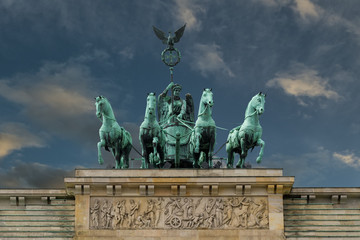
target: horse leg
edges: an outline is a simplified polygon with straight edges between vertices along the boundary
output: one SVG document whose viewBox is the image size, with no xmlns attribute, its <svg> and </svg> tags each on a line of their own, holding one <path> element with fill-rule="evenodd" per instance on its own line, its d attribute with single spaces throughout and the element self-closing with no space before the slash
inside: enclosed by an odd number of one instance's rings
<svg viewBox="0 0 360 240">
<path fill-rule="evenodd" d="M 199 131 L 199 127 L 197 128 L 195 128 L 195 133 L 193 134 L 195 134 L 194 153 L 200 153 L 200 143 L 201 133 L 199 133 L 200 129 Z"/>
<path fill-rule="evenodd" d="M 101 141 L 97 143 L 98 151 L 98 161 L 101 166 L 104 162 L 104 161 L 101 154 L 101 148 L 104 147 L 105 147 L 105 141 L 102 137 L 100 140 Z"/>
<path fill-rule="evenodd" d="M 236 168 L 243 168 L 244 167 L 245 157 L 242 157 L 241 153 L 240 156 L 240 157 L 238 162 L 236 166 Z"/>
<path fill-rule="evenodd" d="M 207 153 L 206 155 L 203 151 L 201 151 L 198 160 L 199 158 L 198 162 L 198 166 L 199 164 L 200 168 L 203 168 L 202 165 L 204 161 L 206 161 L 207 156 L 206 158 Z"/>
<path fill-rule="evenodd" d="M 159 155 L 157 150 L 158 148 L 158 141 L 159 141 L 157 137 L 154 137 L 153 140 L 153 163 L 151 163 L 155 166 L 159 166 L 160 162 L 160 160 Z"/>
<path fill-rule="evenodd" d="M 193 168 L 200 168 L 199 162 L 200 154 L 201 153 L 195 153 L 193 150 Z"/>
<path fill-rule="evenodd" d="M 146 150 L 145 151 L 144 158 L 145 162 L 144 160 L 145 169 L 148 169 L 149 167 L 150 158 L 151 150 L 149 148 L 145 147 Z"/>
<path fill-rule="evenodd" d="M 228 154 L 227 163 L 227 168 L 233 168 L 234 152 L 233 150 L 230 146 L 226 148 L 227 154 Z"/>
<path fill-rule="evenodd" d="M 239 152 L 240 157 L 239 161 L 236 166 L 238 168 L 243 168 L 246 156 L 247 156 L 248 148 L 246 148 L 246 143 L 243 136 L 242 138 L 241 136 L 240 140 L 240 144 L 241 148 L 240 154 Z"/>
<path fill-rule="evenodd" d="M 193 131 L 190 138 L 190 145 L 189 143 L 190 147 L 190 154 L 191 156 L 192 154 L 193 168 L 199 168 L 198 162 L 198 158 L 197 155 L 199 155 L 195 152 L 196 142 L 196 135 L 195 131 Z M 196 131 L 196 128 L 195 129 Z"/>
<path fill-rule="evenodd" d="M 246 148 L 242 148 L 239 154 L 239 158 L 240 157 L 238 162 L 236 166 L 238 168 L 244 168 L 245 159 L 246 159 L 248 153 L 248 149 Z"/>
<path fill-rule="evenodd" d="M 256 160 L 256 161 L 258 164 L 261 163 L 264 151 L 265 143 L 262 139 L 258 139 L 257 143 L 256 144 L 256 145 L 261 147 L 259 154 L 259 155 Z"/>
<path fill-rule="evenodd" d="M 140 168 L 142 169 L 146 169 L 147 168 L 146 165 L 146 161 L 147 153 L 146 148 L 145 150 L 143 146 L 142 151 L 142 163 Z"/>
<path fill-rule="evenodd" d="M 208 158 L 209 168 L 213 168 L 213 163 L 212 159 L 213 155 L 212 155 L 214 150 L 215 142 L 215 132 L 212 134 L 210 135 L 212 136 L 210 140 L 209 147 Z M 215 129 L 211 130 L 214 131 L 215 131 Z"/>
<path fill-rule="evenodd" d="M 127 147 L 123 150 L 123 156 L 122 154 L 123 160 L 123 164 L 122 168 L 127 168 L 125 169 L 129 168 L 129 158 L 130 152 L 132 148 L 132 145 L 129 143 Z"/>
<path fill-rule="evenodd" d="M 121 155 L 119 151 L 119 147 L 117 143 L 116 146 L 115 145 L 112 149 L 112 153 L 114 157 L 115 161 L 115 169 L 120 169 L 121 167 Z"/>
<path fill-rule="evenodd" d="M 159 162 L 158 167 L 161 168 L 163 167 L 164 163 L 164 153 L 163 149 L 159 146 L 158 152 L 159 158 Z"/>
<path fill-rule="evenodd" d="M 240 139 L 240 143 L 241 149 L 240 156 L 243 155 L 247 156 L 245 155 L 247 155 L 246 143 L 244 137 L 241 137 Z"/>
</svg>

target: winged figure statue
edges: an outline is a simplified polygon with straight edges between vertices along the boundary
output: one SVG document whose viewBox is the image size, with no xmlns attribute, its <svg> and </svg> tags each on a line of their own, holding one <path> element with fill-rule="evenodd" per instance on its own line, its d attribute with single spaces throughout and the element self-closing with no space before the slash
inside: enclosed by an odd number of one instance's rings
<svg viewBox="0 0 360 240">
<path fill-rule="evenodd" d="M 157 37 L 165 44 L 167 44 L 169 49 L 173 49 L 174 48 L 174 44 L 180 41 L 180 39 L 182 36 L 184 32 L 186 25 L 186 24 L 180 28 L 176 31 L 175 32 L 173 37 L 170 31 L 168 37 L 163 31 L 159 29 L 154 26 L 153 27 L 154 32 Z"/>
</svg>

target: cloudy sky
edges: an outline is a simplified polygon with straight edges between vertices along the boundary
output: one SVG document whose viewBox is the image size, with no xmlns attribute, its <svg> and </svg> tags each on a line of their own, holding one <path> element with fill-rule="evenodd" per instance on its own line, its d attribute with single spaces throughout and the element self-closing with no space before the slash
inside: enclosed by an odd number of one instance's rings
<svg viewBox="0 0 360 240">
<path fill-rule="evenodd" d="M 360 79 L 360 2 L 356 0 L 232 0 L 225 1 L 207 0 L 196 1 L 184 0 L 119 1 L 81 0 L 76 1 L 58 0 L 1 0 L 0 8 L 0 187 L 63 187 L 63 176 L 71 176 L 75 168 L 105 168 L 114 165 L 112 157 L 104 150 L 105 164 L 100 167 L 97 162 L 98 129 L 102 125 L 95 115 L 94 96 L 103 95 L 110 99 L 119 123 L 131 132 L 136 146 L 138 146 L 138 128 L 144 117 L 147 92 L 161 93 L 170 81 L 168 68 L 161 62 L 160 53 L 165 47 L 152 31 L 152 24 L 165 31 L 174 31 L 186 23 L 187 27 L 181 41 L 175 46 L 182 52 L 182 60 L 175 68 L 174 81 L 183 85 L 182 97 L 188 92 L 193 95 L 196 111 L 203 88 L 212 88 L 214 95 L 213 117 L 219 127 L 230 129 L 242 123 L 246 106 L 251 97 L 260 91 L 267 92 L 266 111 L 260 118 L 266 147 L 262 165 L 254 163 L 260 148 L 250 153 L 247 160 L 255 167 L 268 168 L 283 168 L 285 175 L 295 176 L 295 186 L 340 186 L 345 187 L 360 186 L 360 150 L 359 146 L 360 128 Z M 228 132 L 218 129 L 215 151 L 225 142 Z M 226 158 L 225 150 L 221 149 L 217 155 Z M 132 152 L 132 157 L 139 157 L 136 152 Z"/>
</svg>

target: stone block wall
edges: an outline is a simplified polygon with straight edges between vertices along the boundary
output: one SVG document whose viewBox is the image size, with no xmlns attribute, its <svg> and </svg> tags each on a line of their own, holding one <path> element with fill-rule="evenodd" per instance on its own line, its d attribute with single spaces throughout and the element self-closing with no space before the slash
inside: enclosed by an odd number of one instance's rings
<svg viewBox="0 0 360 240">
<path fill-rule="evenodd" d="M 0 239 L 72 239 L 74 235 L 75 211 L 75 203 L 73 195 L 68 197 L 64 189 L 58 190 L 24 189 L 0 189 Z"/>
<path fill-rule="evenodd" d="M 301 240 L 328 239 L 360 239 L 360 188 L 293 188 L 289 195 L 284 196 L 284 209 L 285 231 L 286 238 L 290 240 L 301 239 Z"/>
</svg>

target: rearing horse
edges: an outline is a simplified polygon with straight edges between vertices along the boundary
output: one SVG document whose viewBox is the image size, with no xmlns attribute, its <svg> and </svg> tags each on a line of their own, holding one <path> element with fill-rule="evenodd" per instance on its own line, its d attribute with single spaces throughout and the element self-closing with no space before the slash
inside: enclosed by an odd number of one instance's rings
<svg viewBox="0 0 360 240">
<path fill-rule="evenodd" d="M 156 111 L 155 113 L 156 105 L 156 98 L 155 93 L 149 93 L 147 98 L 147 102 L 145 116 L 144 120 L 140 127 L 139 138 L 142 148 L 142 155 L 143 155 L 141 168 L 148 168 L 149 163 L 155 166 L 162 167 L 164 162 L 165 140 L 165 135 L 156 119 Z"/>
<path fill-rule="evenodd" d="M 124 129 L 125 128 L 120 127 L 116 120 L 111 106 L 108 100 L 104 96 L 100 96 L 95 98 L 96 111 L 96 115 L 100 120 L 102 122 L 102 126 L 99 130 L 100 141 L 97 145 L 98 149 L 98 161 L 101 166 L 104 162 L 101 153 L 101 147 L 105 147 L 108 152 L 111 147 L 111 151 L 115 159 L 115 169 L 125 168 L 129 168 L 129 154 L 132 148 L 132 138 L 129 132 Z"/>
<path fill-rule="evenodd" d="M 228 136 L 226 146 L 226 150 L 228 154 L 227 167 L 232 169 L 234 158 L 234 153 L 238 153 L 240 155 L 240 159 L 236 166 L 238 168 L 243 168 L 246 157 L 249 149 L 252 149 L 256 146 L 261 146 L 259 155 L 256 160 L 257 163 L 261 163 L 263 155 L 265 143 L 261 138 L 262 136 L 262 128 L 259 121 L 259 116 L 264 112 L 265 106 L 265 99 L 266 95 L 260 92 L 252 98 L 247 107 L 245 113 L 245 118 L 243 124 L 231 130 Z"/>
<path fill-rule="evenodd" d="M 193 168 L 200 168 L 201 162 L 199 166 L 199 160 L 208 162 L 210 168 L 212 168 L 212 153 L 214 149 L 215 142 L 216 136 L 216 127 L 215 122 L 212 117 L 212 108 L 214 104 L 213 97 L 212 89 L 207 88 L 203 91 L 200 103 L 197 122 L 196 121 L 194 130 L 190 138 L 190 152 L 193 156 Z"/>
</svg>

